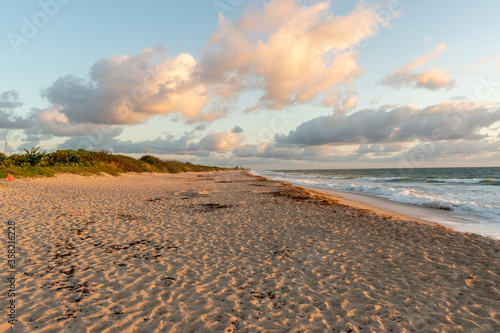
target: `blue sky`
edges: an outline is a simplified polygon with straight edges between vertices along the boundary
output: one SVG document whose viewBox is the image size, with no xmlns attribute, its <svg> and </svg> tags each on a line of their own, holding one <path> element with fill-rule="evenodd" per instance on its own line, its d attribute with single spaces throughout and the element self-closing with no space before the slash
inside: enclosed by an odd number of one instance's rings
<svg viewBox="0 0 500 333">
<path fill-rule="evenodd" d="M 497 34 L 500 26 L 495 16 L 500 10 L 500 3 L 493 1 L 476 3 L 445 1 L 308 1 L 278 0 L 262 1 L 226 0 L 204 1 L 100 1 L 54 0 L 11 2 L 2 0 L 0 28 L 0 139 L 9 141 L 9 154 L 39 145 L 45 150 L 85 148 L 139 156 L 146 154 L 213 165 L 241 165 L 258 169 L 281 168 L 313 168 L 461 166 L 498 166 L 500 159 L 500 45 Z"/>
</svg>

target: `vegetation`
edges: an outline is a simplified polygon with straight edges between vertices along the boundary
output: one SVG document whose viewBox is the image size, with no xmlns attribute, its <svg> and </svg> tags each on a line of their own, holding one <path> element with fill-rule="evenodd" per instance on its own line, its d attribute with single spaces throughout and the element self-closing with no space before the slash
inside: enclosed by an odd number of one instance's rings
<svg viewBox="0 0 500 333">
<path fill-rule="evenodd" d="M 25 153 L 21 155 L 15 154 L 7 157 L 0 152 L 0 178 L 6 177 L 10 174 L 20 177 L 46 176 L 51 177 L 58 173 L 63 173 L 84 174 L 82 175 L 107 173 L 113 175 L 129 172 L 150 172 L 173 173 L 185 172 L 216 171 L 223 170 L 223 168 L 198 165 L 195 165 L 188 162 L 172 161 L 165 161 L 150 155 L 143 156 L 138 160 L 128 156 L 116 154 L 112 154 L 103 151 L 99 152 L 88 151 L 83 149 L 73 150 L 58 150 L 52 153 L 41 152 L 39 147 L 28 150 L 25 149 Z"/>
</svg>

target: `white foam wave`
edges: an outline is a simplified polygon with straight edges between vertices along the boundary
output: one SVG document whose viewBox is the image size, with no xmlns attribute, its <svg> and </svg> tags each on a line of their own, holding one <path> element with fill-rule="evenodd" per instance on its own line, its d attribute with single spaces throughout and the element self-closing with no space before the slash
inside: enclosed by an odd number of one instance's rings
<svg viewBox="0 0 500 333">
<path fill-rule="evenodd" d="M 444 198 L 442 194 L 438 193 L 432 193 L 433 188 L 423 188 L 420 190 L 413 188 L 397 186 L 392 186 L 386 183 L 370 184 L 358 182 L 360 179 L 349 180 L 342 178 L 341 181 L 335 182 L 335 180 L 315 179 L 301 175 L 298 177 L 289 178 L 288 175 L 276 176 L 270 177 L 276 180 L 288 182 L 298 185 L 310 186 L 334 190 L 361 193 L 374 195 L 386 198 L 393 201 L 421 206 L 431 208 L 452 211 L 456 213 L 481 216 L 500 222 L 500 208 L 492 206 L 468 201 L 462 200 L 455 200 L 448 198 Z"/>
<path fill-rule="evenodd" d="M 398 180 L 407 179 L 409 178 L 401 177 L 383 177 L 377 178 L 369 177 L 365 177 L 363 178 L 357 178 L 360 180 L 375 182 L 386 181 L 391 181 Z"/>
<path fill-rule="evenodd" d="M 429 179 L 428 182 L 445 183 L 455 183 L 474 184 L 479 183 L 487 180 L 485 179 L 476 179 L 478 178 L 472 179 L 444 179 L 437 178 L 433 179 Z"/>
</svg>

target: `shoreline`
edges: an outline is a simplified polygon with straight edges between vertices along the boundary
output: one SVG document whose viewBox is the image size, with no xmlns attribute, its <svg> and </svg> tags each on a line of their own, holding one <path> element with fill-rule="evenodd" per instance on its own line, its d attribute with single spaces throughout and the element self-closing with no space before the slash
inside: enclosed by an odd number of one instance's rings
<svg viewBox="0 0 500 333">
<path fill-rule="evenodd" d="M 311 186 L 303 185 L 282 181 L 287 184 L 331 196 L 336 200 L 340 200 L 346 204 L 357 208 L 371 211 L 377 214 L 388 216 L 402 220 L 409 221 L 417 221 L 421 223 L 441 226 L 458 232 L 476 234 L 491 239 L 499 240 L 500 236 L 498 230 L 494 228 L 490 230 L 487 226 L 483 224 L 483 229 L 487 230 L 489 234 L 480 233 L 468 225 L 473 224 L 474 219 L 482 221 L 487 221 L 481 217 L 463 216 L 459 214 L 443 210 L 394 201 L 374 195 L 362 193 L 354 193 L 328 189 Z M 277 181 L 264 176 L 251 174 L 249 175 L 264 177 L 272 181 Z"/>
<path fill-rule="evenodd" d="M 327 195 L 332 196 L 336 200 L 342 203 L 352 207 L 364 210 L 370 211 L 376 214 L 393 218 L 406 221 L 415 221 L 426 224 L 433 225 L 439 225 L 441 224 L 432 221 L 401 213 L 395 211 L 388 208 L 383 208 L 376 205 L 379 202 L 376 199 L 372 201 L 368 200 L 364 201 L 356 196 L 350 196 L 350 193 L 332 190 L 318 188 L 311 186 L 295 185 L 307 189 L 311 191 L 315 191 Z"/>
<path fill-rule="evenodd" d="M 9 299 L 6 292 L 0 294 L 3 320 L 0 324 L 1 332 L 93 331 L 148 332 L 255 332 L 319 332 L 416 331 L 491 332 L 500 331 L 500 242 L 474 234 L 461 233 L 439 225 L 407 221 L 356 208 L 333 196 L 238 171 L 173 174 L 126 174 L 118 176 L 90 177 L 70 175 L 16 181 L 1 191 L 0 204 L 6 208 L 4 222 L 12 220 L 16 226 L 16 329 L 7 324 L 5 313 Z M 2 271 L 0 278 L 6 280 L 9 273 Z"/>
</svg>

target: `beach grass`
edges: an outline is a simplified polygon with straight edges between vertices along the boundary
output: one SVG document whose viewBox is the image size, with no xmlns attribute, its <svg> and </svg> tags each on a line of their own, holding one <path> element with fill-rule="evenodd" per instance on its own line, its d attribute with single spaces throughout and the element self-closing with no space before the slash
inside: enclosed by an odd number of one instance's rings
<svg viewBox="0 0 500 333">
<path fill-rule="evenodd" d="M 122 173 L 133 172 L 139 173 L 146 172 L 171 173 L 213 171 L 217 171 L 224 170 L 224 168 L 192 164 L 193 163 L 168 160 L 164 160 L 150 155 L 145 155 L 138 159 L 128 156 L 117 154 L 113 154 L 104 151 L 96 152 L 82 149 L 74 150 L 70 149 L 66 150 L 60 150 L 50 153 L 44 152 L 37 148 L 33 148 L 30 150 L 25 150 L 24 154 L 14 154 L 7 157 L 0 152 L 0 178 L 6 177 L 10 174 L 17 177 L 52 177 L 56 174 L 66 173 L 84 175 L 96 175 L 103 174 L 118 175 Z"/>
</svg>

